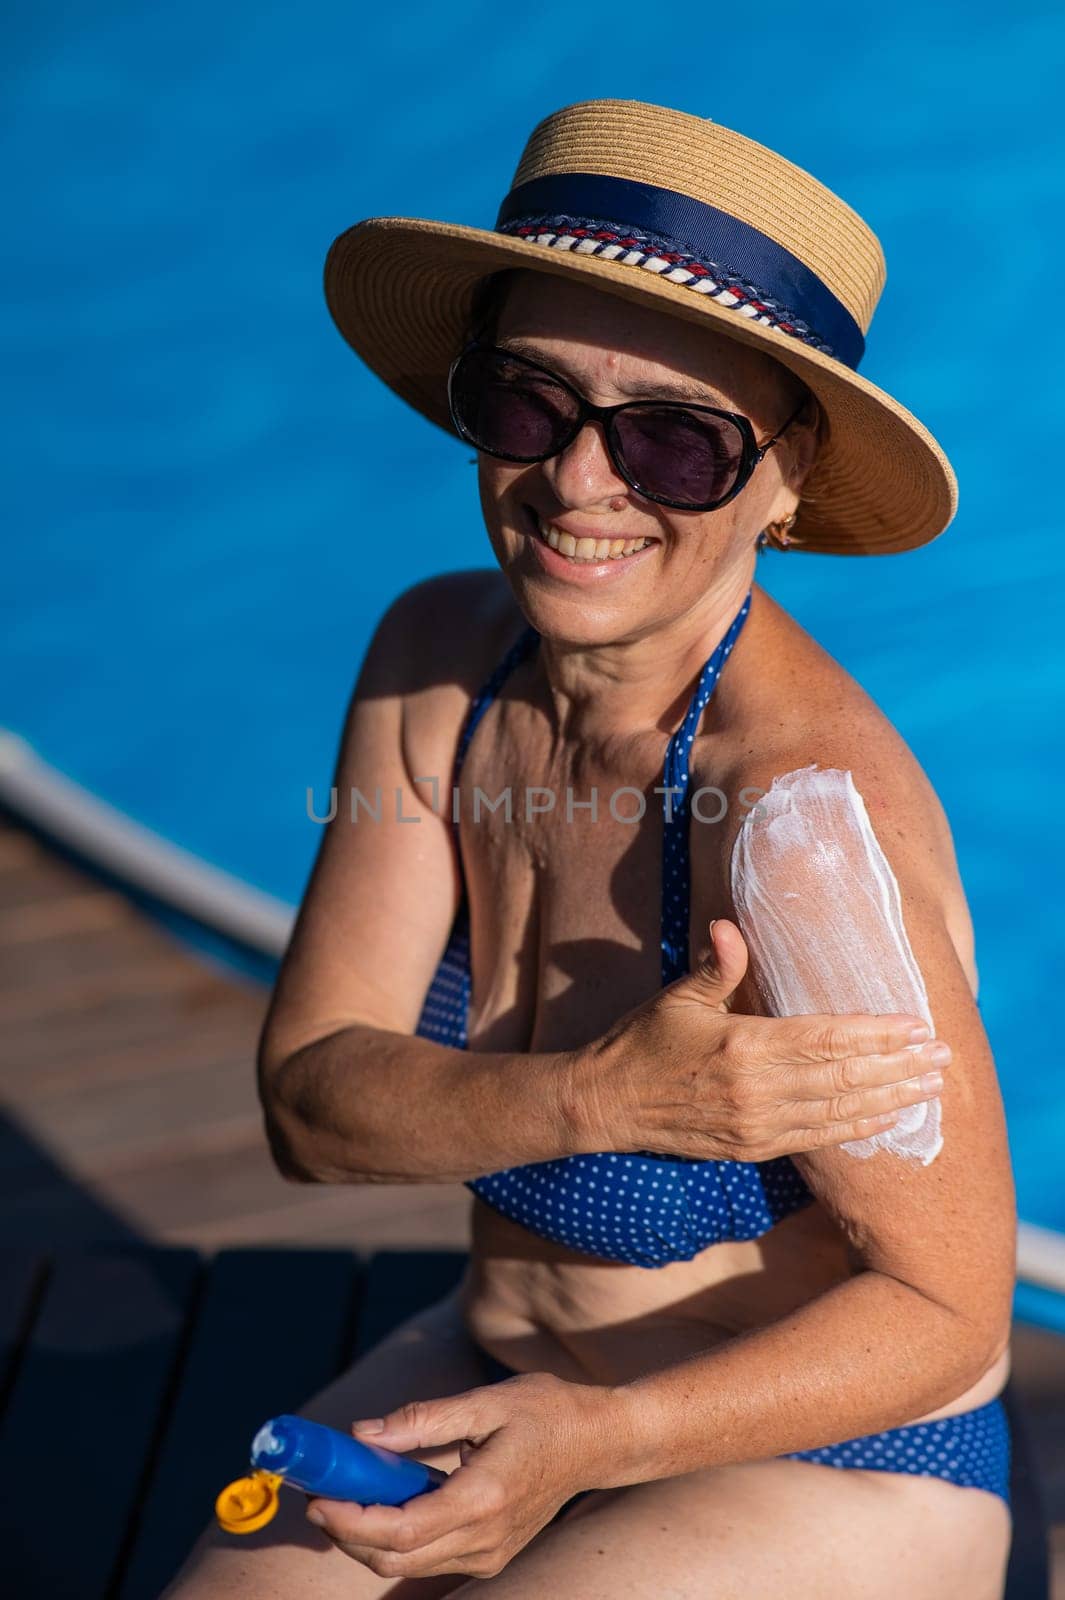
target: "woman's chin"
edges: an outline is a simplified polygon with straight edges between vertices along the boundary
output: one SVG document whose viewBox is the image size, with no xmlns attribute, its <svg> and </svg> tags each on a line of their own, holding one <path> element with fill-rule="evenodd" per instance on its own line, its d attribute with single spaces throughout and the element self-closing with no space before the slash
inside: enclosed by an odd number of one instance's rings
<svg viewBox="0 0 1065 1600">
<path fill-rule="evenodd" d="M 537 573 L 530 573 L 520 564 L 506 571 L 512 591 L 526 619 L 542 636 L 573 645 L 588 646 L 611 644 L 638 636 L 653 622 L 646 605 L 637 598 L 605 593 L 591 586 L 563 590 Z"/>
</svg>

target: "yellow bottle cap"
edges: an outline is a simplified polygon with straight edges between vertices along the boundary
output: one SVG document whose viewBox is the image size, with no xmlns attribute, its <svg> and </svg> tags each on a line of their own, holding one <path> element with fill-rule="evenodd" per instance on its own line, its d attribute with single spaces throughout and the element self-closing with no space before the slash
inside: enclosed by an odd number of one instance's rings
<svg viewBox="0 0 1065 1600">
<path fill-rule="evenodd" d="M 216 1497 L 215 1508 L 217 1521 L 224 1531 L 235 1534 L 244 1534 L 254 1532 L 268 1524 L 276 1514 L 279 1504 L 278 1489 L 284 1480 L 278 1475 L 259 1468 L 247 1475 L 232 1482 Z"/>
</svg>

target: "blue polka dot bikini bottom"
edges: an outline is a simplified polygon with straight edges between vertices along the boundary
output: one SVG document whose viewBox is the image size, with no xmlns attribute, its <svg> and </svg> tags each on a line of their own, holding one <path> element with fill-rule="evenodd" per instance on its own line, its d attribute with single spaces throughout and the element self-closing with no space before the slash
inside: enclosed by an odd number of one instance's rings
<svg viewBox="0 0 1065 1600">
<path fill-rule="evenodd" d="M 1010 1505 L 1010 1434 L 1007 1414 L 1001 1396 L 971 1410 L 929 1422 L 912 1424 L 822 1447 L 782 1454 L 778 1459 L 799 1459 L 841 1469 L 858 1468 L 940 1478 L 960 1486 L 980 1488 L 997 1495 Z M 490 1371 L 490 1383 L 517 1375 L 515 1370 L 482 1350 L 482 1356 Z"/>
</svg>

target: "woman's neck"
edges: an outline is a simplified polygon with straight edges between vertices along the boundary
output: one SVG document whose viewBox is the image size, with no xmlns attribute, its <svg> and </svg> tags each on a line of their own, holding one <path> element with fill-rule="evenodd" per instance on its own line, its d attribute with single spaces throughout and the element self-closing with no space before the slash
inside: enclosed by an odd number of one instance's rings
<svg viewBox="0 0 1065 1600">
<path fill-rule="evenodd" d="M 734 620 L 753 584 L 749 573 L 734 577 L 700 598 L 698 605 L 671 621 L 626 640 L 603 645 L 574 644 L 544 637 L 540 643 L 538 668 L 562 738 L 598 741 L 616 733 L 632 733 L 644 728 L 670 733 L 678 725 L 690 696 L 692 684 Z M 752 611 L 758 591 L 753 589 Z"/>
</svg>

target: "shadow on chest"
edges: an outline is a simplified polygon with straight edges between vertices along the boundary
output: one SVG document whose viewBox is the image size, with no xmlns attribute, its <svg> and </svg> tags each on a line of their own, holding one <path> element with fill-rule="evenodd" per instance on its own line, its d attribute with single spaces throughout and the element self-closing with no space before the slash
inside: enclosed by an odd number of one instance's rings
<svg viewBox="0 0 1065 1600">
<path fill-rule="evenodd" d="M 470 756 L 459 787 L 460 836 L 464 875 L 471 909 L 473 995 L 478 1037 L 483 1048 L 560 1048 L 586 1041 L 661 985 L 663 811 L 661 751 L 647 741 L 606 759 L 505 731 Z"/>
</svg>

